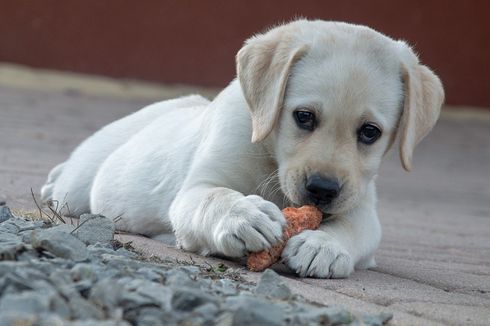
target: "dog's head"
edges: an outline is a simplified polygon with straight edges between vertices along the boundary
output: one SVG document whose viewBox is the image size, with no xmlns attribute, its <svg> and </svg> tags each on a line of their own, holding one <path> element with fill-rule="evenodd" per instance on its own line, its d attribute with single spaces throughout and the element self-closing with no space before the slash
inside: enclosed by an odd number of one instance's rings
<svg viewBox="0 0 490 326">
<path fill-rule="evenodd" d="M 242 90 L 250 108 L 253 129 L 252 142 L 270 141 L 279 169 L 279 180 L 284 194 L 295 204 L 314 204 L 327 213 L 338 214 L 355 207 L 366 191 L 368 184 L 376 174 L 382 158 L 398 135 L 400 146 L 400 156 L 403 167 L 410 171 L 413 149 L 437 122 L 444 96 L 441 82 L 433 72 L 419 63 L 418 58 L 406 43 L 394 40 L 366 27 L 342 23 L 300 20 L 281 26 L 249 39 L 237 55 L 237 71 Z"/>
</svg>

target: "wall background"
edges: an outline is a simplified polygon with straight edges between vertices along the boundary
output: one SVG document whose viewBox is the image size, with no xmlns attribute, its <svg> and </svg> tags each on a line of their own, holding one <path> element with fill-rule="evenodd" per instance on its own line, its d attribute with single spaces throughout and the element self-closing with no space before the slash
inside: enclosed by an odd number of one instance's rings
<svg viewBox="0 0 490 326">
<path fill-rule="evenodd" d="M 95 1 L 61 0 L 32 1 L 28 0 L 0 0 L 0 61 L 25 64 L 30 66 L 171 83 L 183 83 L 207 86 L 225 86 L 235 75 L 234 56 L 246 38 L 270 25 L 299 16 L 344 21 L 368 25 L 394 38 L 404 39 L 414 46 L 422 61 L 433 69 L 441 78 L 446 88 L 446 104 L 490 107 L 490 1 L 482 0 L 455 1 L 435 0 L 372 0 L 368 1 L 292 0 L 206 0 L 143 0 L 99 0 Z"/>
</svg>

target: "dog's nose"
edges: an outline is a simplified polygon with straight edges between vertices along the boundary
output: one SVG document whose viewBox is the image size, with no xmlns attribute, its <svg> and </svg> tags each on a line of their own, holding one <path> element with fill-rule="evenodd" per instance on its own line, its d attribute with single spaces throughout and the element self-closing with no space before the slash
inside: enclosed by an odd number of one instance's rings
<svg viewBox="0 0 490 326">
<path fill-rule="evenodd" d="M 313 175 L 308 178 L 305 186 L 307 193 L 308 198 L 313 204 L 318 205 L 328 205 L 338 196 L 340 191 L 340 187 L 338 181 L 331 179 L 325 178 L 317 175 Z"/>
</svg>

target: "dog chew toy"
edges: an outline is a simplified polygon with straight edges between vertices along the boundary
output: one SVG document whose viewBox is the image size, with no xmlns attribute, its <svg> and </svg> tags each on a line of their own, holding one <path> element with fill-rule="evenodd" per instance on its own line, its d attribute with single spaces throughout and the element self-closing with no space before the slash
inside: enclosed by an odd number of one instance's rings
<svg viewBox="0 0 490 326">
<path fill-rule="evenodd" d="M 247 264 L 248 269 L 252 271 L 259 272 L 264 270 L 272 265 L 280 259 L 283 250 L 288 240 L 292 237 L 307 229 L 312 230 L 316 229 L 319 227 L 322 220 L 322 212 L 315 207 L 306 205 L 299 208 L 288 207 L 282 210 L 287 222 L 286 227 L 283 232 L 283 240 L 273 245 L 271 248 L 258 252 L 251 253 L 248 257 Z"/>
</svg>

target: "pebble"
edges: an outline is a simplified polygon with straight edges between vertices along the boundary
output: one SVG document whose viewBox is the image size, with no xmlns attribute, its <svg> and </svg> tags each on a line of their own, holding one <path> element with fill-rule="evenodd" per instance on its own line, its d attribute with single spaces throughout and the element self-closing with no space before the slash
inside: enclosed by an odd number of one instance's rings
<svg viewBox="0 0 490 326">
<path fill-rule="evenodd" d="M 9 208 L 10 207 L 3 205 L 6 203 L 4 203 L 0 205 L 0 223 L 4 222 L 9 219 L 14 218 L 14 217 L 11 212 Z"/>
<path fill-rule="evenodd" d="M 47 251 L 58 257 L 72 260 L 77 262 L 87 260 L 88 256 L 86 245 L 74 236 L 70 234 L 54 228 L 50 229 L 43 229 L 34 231 L 31 235 L 31 243 L 33 248 Z"/>
<path fill-rule="evenodd" d="M 179 268 L 180 269 L 172 269 L 166 272 L 165 275 L 166 279 L 166 283 L 171 285 L 172 286 L 177 288 L 188 287 L 195 287 L 197 283 L 193 280 L 192 280 L 189 274 L 183 271 Z"/>
<path fill-rule="evenodd" d="M 193 311 L 194 309 L 207 303 L 216 303 L 217 299 L 209 294 L 204 292 L 199 289 L 184 287 L 174 289 L 172 300 L 172 308 L 182 311 Z"/>
<path fill-rule="evenodd" d="M 311 308 L 302 313 L 295 315 L 293 320 L 299 324 L 304 324 L 308 322 L 311 322 L 318 325 L 348 325 L 354 321 L 354 316 L 348 311 L 344 309 L 337 307 L 324 307 L 320 308 Z"/>
<path fill-rule="evenodd" d="M 21 238 L 15 235 L 8 233 L 0 232 L 0 260 L 15 260 L 21 253 L 25 251 L 26 247 Z"/>
<path fill-rule="evenodd" d="M 99 281 L 91 288 L 89 296 L 89 300 L 95 304 L 99 307 L 105 310 L 114 310 L 118 305 L 123 295 L 123 288 L 119 285 L 115 279 L 106 278 Z"/>
<path fill-rule="evenodd" d="M 84 263 L 79 263 L 72 267 L 70 271 L 70 275 L 73 281 L 77 282 L 85 280 L 87 280 L 91 282 L 96 282 L 97 278 L 96 272 L 93 265 L 92 264 Z"/>
<path fill-rule="evenodd" d="M 25 291 L 18 293 L 12 294 L 2 297 L 0 304 L 0 312 L 14 312 L 39 315 L 39 314 L 53 312 L 62 317 L 67 319 L 70 315 L 69 308 L 66 302 L 55 292 L 51 290 L 41 290 L 39 291 Z"/>
<path fill-rule="evenodd" d="M 141 259 L 137 254 L 122 247 L 115 250 L 113 246 L 114 229 L 112 221 L 99 215 L 82 216 L 79 226 L 65 224 L 47 227 L 42 221 L 31 221 L 11 216 L 0 224 L 0 318 L 0 324 L 93 326 L 162 325 L 290 325 L 351 324 L 382 325 L 392 317 L 388 314 L 356 317 L 343 308 L 314 306 L 298 296 L 294 295 L 276 272 L 269 270 L 264 272 L 256 286 L 238 281 L 232 274 L 209 271 L 208 267 L 178 263 L 173 258 L 156 262 Z"/>
<path fill-rule="evenodd" d="M 238 296 L 230 297 L 226 300 L 234 311 L 232 315 L 232 325 L 236 326 L 255 325 L 284 325 L 285 314 L 281 307 L 270 302 L 248 295 L 240 295 Z"/>
<path fill-rule="evenodd" d="M 125 293 L 138 293 L 142 297 L 150 300 L 151 304 L 157 306 L 164 311 L 171 311 L 172 307 L 171 302 L 174 295 L 173 291 L 169 287 L 165 287 L 164 285 L 147 280 L 137 279 L 132 279 L 124 282 Z"/>
<path fill-rule="evenodd" d="M 157 308 L 153 307 L 147 307 L 141 309 L 138 315 L 135 319 L 135 324 L 141 326 L 168 326 L 177 325 L 177 323 L 172 316 L 165 312 Z M 192 325 L 194 324 L 189 324 Z"/>
<path fill-rule="evenodd" d="M 97 306 L 91 302 L 87 300 L 81 296 L 74 296 L 70 298 L 69 305 L 72 318 L 79 319 L 95 319 L 99 320 L 104 319 L 104 312 Z"/>
<path fill-rule="evenodd" d="M 115 228 L 115 224 L 112 220 L 101 215 L 85 214 L 80 216 L 79 224 L 77 229 L 72 233 L 83 242 L 88 245 L 98 243 L 108 243 L 114 239 Z"/>
<path fill-rule="evenodd" d="M 263 272 L 255 290 L 256 294 L 268 297 L 273 299 L 284 300 L 291 298 L 292 294 L 291 290 L 288 287 L 281 279 L 279 275 L 271 269 L 268 269 Z"/>
</svg>

